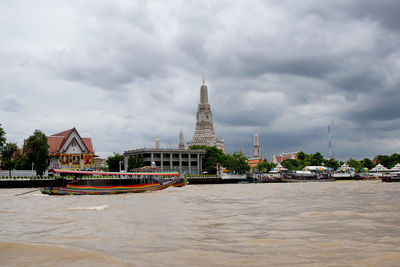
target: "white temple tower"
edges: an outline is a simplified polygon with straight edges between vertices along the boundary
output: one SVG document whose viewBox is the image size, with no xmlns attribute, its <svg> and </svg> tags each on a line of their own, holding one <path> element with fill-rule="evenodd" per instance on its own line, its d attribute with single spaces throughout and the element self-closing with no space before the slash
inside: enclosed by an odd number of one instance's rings
<svg viewBox="0 0 400 267">
<path fill-rule="evenodd" d="M 155 142 L 155 147 L 156 149 L 160 149 L 160 141 L 158 135 Z"/>
<path fill-rule="evenodd" d="M 259 137 L 257 132 L 255 132 L 254 137 L 254 141 L 253 158 L 261 158 L 260 150 Z"/>
<path fill-rule="evenodd" d="M 203 83 L 200 89 L 200 102 L 198 106 L 196 118 L 196 127 L 192 139 L 188 144 L 190 146 L 196 145 L 215 146 L 225 152 L 225 145 L 223 141 L 219 141 L 215 133 L 213 124 L 211 108 L 208 102 L 208 89 L 203 76 Z"/>
<path fill-rule="evenodd" d="M 181 149 L 185 149 L 184 138 L 184 137 L 182 129 L 180 130 L 179 139 L 179 144 L 178 148 Z"/>
</svg>

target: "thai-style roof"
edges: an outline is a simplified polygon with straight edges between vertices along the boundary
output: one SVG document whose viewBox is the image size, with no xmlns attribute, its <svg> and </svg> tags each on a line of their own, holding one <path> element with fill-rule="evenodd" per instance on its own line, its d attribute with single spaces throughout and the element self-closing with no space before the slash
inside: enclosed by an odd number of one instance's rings
<svg viewBox="0 0 400 267">
<path fill-rule="evenodd" d="M 379 171 L 378 172 L 385 171 L 389 170 L 381 164 L 376 165 L 372 170 L 371 168 L 371 171 L 375 172 Z"/>
<path fill-rule="evenodd" d="M 53 153 L 53 155 L 61 152 L 61 149 L 64 145 L 70 135 L 75 131 L 77 134 L 82 140 L 84 144 L 89 151 L 89 153 L 94 154 L 94 151 L 91 139 L 91 138 L 84 137 L 86 138 L 81 138 L 75 127 L 71 129 L 67 130 L 48 136 L 48 143 L 51 156 Z"/>
<path fill-rule="evenodd" d="M 253 168 L 257 166 L 262 162 L 263 162 L 265 161 L 261 158 L 251 158 L 253 159 L 248 159 L 248 161 L 247 162 L 250 167 Z"/>
</svg>

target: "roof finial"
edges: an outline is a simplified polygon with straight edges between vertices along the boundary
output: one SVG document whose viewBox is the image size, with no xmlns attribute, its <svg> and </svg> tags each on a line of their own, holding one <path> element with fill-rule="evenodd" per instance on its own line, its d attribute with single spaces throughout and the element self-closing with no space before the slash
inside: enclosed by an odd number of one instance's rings
<svg viewBox="0 0 400 267">
<path fill-rule="evenodd" d="M 205 78 L 203 74 L 203 85 L 205 85 Z"/>
</svg>

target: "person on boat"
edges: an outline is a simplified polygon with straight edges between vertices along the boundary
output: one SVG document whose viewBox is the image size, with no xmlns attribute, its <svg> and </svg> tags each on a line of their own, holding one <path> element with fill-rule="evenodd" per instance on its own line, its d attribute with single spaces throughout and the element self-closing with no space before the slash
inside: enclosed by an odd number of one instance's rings
<svg viewBox="0 0 400 267">
<path fill-rule="evenodd" d="M 70 184 L 77 185 L 78 185 L 78 180 L 76 176 L 75 176 L 71 182 Z"/>
</svg>

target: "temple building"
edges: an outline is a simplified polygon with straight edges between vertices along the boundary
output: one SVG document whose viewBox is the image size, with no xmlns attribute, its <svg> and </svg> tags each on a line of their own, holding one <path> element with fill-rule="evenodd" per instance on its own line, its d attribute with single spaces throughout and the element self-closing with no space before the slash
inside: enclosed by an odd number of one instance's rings
<svg viewBox="0 0 400 267">
<path fill-rule="evenodd" d="M 74 128 L 68 130 L 48 136 L 48 141 L 50 158 L 50 162 L 49 169 L 74 169 L 78 170 L 87 169 L 93 169 L 94 163 L 93 158 L 95 157 L 95 153 L 93 147 L 91 138 L 82 138 L 76 129 Z"/>
<path fill-rule="evenodd" d="M 274 155 L 271 161 L 271 162 L 275 164 L 279 164 L 283 162 L 285 160 L 292 159 L 296 159 L 297 161 L 297 157 L 299 152 L 298 151 L 296 152 L 292 152 L 284 153 L 284 152 L 282 153 L 278 156 Z"/>
<path fill-rule="evenodd" d="M 205 83 L 205 79 L 203 77 L 203 83 L 200 89 L 200 102 L 198 106 L 196 117 L 196 127 L 192 139 L 188 144 L 188 146 L 200 145 L 209 147 L 210 146 L 215 146 L 220 149 L 225 153 L 225 144 L 223 138 L 220 142 L 217 137 L 214 130 L 211 108 L 208 102 L 208 89 Z"/>
</svg>

